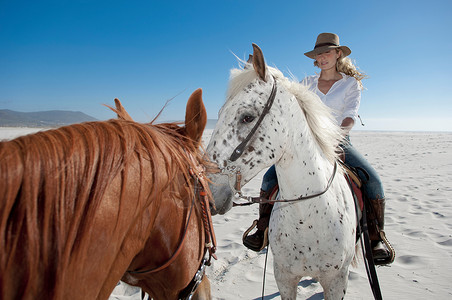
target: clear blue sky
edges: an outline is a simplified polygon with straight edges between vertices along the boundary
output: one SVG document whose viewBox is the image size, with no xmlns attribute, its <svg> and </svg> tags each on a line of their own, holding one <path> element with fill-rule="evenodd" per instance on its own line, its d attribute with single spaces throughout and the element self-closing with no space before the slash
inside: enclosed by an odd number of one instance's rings
<svg viewBox="0 0 452 300">
<path fill-rule="evenodd" d="M 180 120 L 184 118 L 186 100 L 195 89 L 201 86 L 209 119 L 216 119 L 218 111 L 224 101 L 230 69 L 239 65 L 233 53 L 244 59 L 252 50 L 252 41 L 260 46 L 269 65 L 275 66 L 288 75 L 291 71 L 300 81 L 304 76 L 314 74 L 317 70 L 303 53 L 313 48 L 317 34 L 324 32 L 334 32 L 340 35 L 342 44 L 352 48 L 351 58 L 369 77 L 364 83 L 367 89 L 363 92 L 360 113 L 368 130 L 439 130 L 452 131 L 452 21 L 452 0 L 408 1 L 283 1 L 250 0 L 244 1 L 92 1 L 41 0 L 26 1 L 0 0 L 0 108 L 21 111 L 62 110 L 81 111 L 99 119 L 109 119 L 115 116 L 101 104 L 113 104 L 113 98 L 119 98 L 132 117 L 141 122 L 150 121 L 160 110 L 167 99 L 175 97 L 159 120 Z"/>
</svg>

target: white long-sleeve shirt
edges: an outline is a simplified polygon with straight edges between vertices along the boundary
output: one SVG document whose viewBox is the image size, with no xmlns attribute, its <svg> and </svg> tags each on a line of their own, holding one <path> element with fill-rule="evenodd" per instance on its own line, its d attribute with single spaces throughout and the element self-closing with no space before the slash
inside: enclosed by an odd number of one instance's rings
<svg viewBox="0 0 452 300">
<path fill-rule="evenodd" d="M 343 120 L 348 117 L 353 118 L 355 122 L 357 122 L 361 96 L 361 89 L 357 80 L 354 78 L 344 74 L 345 73 L 340 73 L 343 78 L 335 82 L 327 93 L 326 95 L 318 89 L 318 84 L 319 74 L 310 76 L 304 78 L 301 83 L 307 86 L 309 90 L 317 94 L 323 102 L 325 104 L 332 109 L 333 114 L 337 121 L 338 125 L 341 125 Z"/>
</svg>

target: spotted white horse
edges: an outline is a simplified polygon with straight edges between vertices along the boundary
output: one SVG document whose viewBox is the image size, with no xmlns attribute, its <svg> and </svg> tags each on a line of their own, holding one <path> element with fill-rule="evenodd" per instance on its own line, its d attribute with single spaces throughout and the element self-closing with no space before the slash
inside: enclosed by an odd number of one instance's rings
<svg viewBox="0 0 452 300">
<path fill-rule="evenodd" d="M 216 204 L 215 213 L 224 214 L 232 208 L 233 200 L 241 188 L 262 170 L 275 164 L 280 190 L 279 198 L 289 202 L 275 203 L 270 220 L 269 231 L 269 242 L 274 258 L 274 273 L 282 299 L 296 299 L 298 284 L 302 277 L 309 276 L 315 278 L 323 286 L 325 299 L 343 299 L 347 288 L 349 267 L 355 254 L 356 216 L 353 197 L 341 169 L 336 162 L 337 158 L 336 148 L 342 137 L 340 129 L 335 123 L 328 108 L 312 93 L 299 83 L 284 77 L 280 71 L 265 65 L 263 54 L 259 47 L 253 44 L 254 51 L 251 65 L 247 63 L 243 70 L 233 69 L 226 101 L 219 113 L 219 119 L 207 148 L 210 159 L 218 165 L 220 172 L 210 177 L 212 181 L 211 188 Z"/>
</svg>

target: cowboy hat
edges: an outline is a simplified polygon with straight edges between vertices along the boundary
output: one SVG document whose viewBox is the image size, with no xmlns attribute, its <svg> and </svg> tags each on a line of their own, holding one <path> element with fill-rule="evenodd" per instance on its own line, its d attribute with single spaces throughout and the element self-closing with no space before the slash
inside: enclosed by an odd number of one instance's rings
<svg viewBox="0 0 452 300">
<path fill-rule="evenodd" d="M 322 33 L 318 35 L 315 45 L 314 49 L 311 51 L 304 53 L 306 56 L 312 59 L 315 59 L 315 56 L 322 53 L 327 51 L 330 49 L 340 48 L 341 49 L 343 53 L 343 57 L 347 56 L 351 54 L 351 50 L 346 46 L 341 46 L 339 43 L 339 36 L 333 33 Z"/>
</svg>

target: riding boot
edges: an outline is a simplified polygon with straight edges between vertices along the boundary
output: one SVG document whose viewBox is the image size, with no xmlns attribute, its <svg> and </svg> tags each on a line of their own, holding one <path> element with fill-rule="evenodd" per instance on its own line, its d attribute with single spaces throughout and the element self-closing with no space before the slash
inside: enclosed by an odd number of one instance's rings
<svg viewBox="0 0 452 300">
<path fill-rule="evenodd" d="M 244 233 L 243 238 L 243 244 L 248 248 L 254 251 L 259 252 L 268 245 L 268 229 L 270 217 L 273 206 L 273 204 L 268 203 L 259 204 L 259 219 L 254 221 L 252 226 Z M 269 199 L 271 193 L 261 190 L 260 197 L 264 199 Z M 248 235 L 251 230 L 257 226 L 257 229 L 255 233 L 251 235 Z"/>
<path fill-rule="evenodd" d="M 372 207 L 370 215 L 369 226 L 369 233 L 371 241 L 372 251 L 373 256 L 375 264 L 383 264 L 392 263 L 395 254 L 388 247 L 389 243 L 386 238 L 384 230 L 384 221 L 385 199 L 374 199 L 370 200 Z"/>
</svg>

